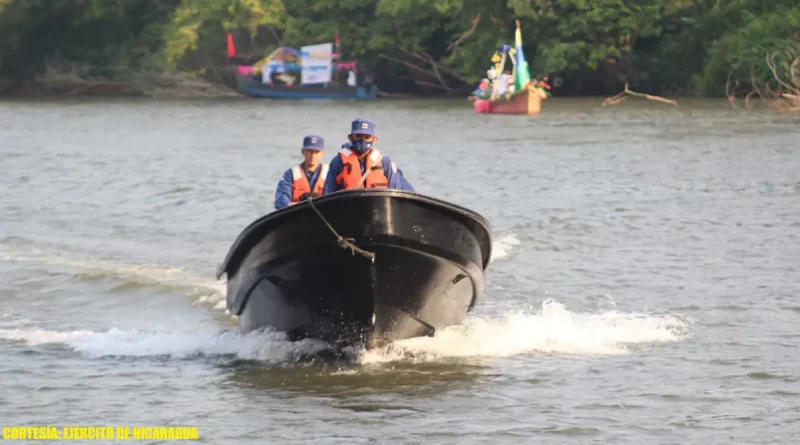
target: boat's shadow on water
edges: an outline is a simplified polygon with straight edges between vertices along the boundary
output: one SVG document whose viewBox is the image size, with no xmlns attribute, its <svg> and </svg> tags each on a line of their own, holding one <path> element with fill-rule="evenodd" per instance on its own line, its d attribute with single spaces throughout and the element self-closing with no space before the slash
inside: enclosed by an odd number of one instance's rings
<svg viewBox="0 0 800 445">
<path fill-rule="evenodd" d="M 398 354 L 395 350 L 391 360 L 375 360 L 365 359 L 363 351 L 345 351 L 327 350 L 322 352 L 297 354 L 292 360 L 277 364 L 268 364 L 259 361 L 241 360 L 227 363 L 223 366 L 228 373 L 227 382 L 240 388 L 290 395 L 302 394 L 320 396 L 344 397 L 382 393 L 389 393 L 413 396 L 467 389 L 480 381 L 494 376 L 487 365 L 471 361 L 450 359 L 417 361 L 412 353 Z"/>
</svg>

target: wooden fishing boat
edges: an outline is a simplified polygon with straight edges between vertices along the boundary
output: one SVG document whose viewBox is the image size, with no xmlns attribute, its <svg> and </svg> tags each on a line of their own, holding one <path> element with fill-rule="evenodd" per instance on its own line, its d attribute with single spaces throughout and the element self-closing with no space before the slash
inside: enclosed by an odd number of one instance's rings
<svg viewBox="0 0 800 445">
<path fill-rule="evenodd" d="M 478 99 L 474 101 L 473 106 L 475 112 L 480 113 L 511 114 L 516 114 L 532 116 L 539 114 L 541 110 L 541 102 L 548 97 L 544 90 L 539 87 L 529 86 L 523 90 L 513 93 L 509 96 L 492 99 Z"/>
<path fill-rule="evenodd" d="M 515 46 L 505 44 L 498 47 L 491 59 L 494 64 L 487 72 L 487 76 L 471 95 L 469 99 L 474 101 L 473 108 L 476 113 L 516 114 L 532 116 L 541 113 L 541 102 L 549 96 L 548 91 L 550 87 L 547 83 L 547 77 L 541 80 L 532 79 L 523 50 L 520 23 L 518 19 L 516 23 Z M 509 74 L 505 69 L 507 59 L 511 61 L 514 70 Z"/>
</svg>

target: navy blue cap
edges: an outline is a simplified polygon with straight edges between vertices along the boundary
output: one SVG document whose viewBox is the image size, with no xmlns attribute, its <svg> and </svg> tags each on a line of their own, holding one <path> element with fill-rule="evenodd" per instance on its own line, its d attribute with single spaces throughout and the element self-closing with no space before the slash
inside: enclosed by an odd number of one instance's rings
<svg viewBox="0 0 800 445">
<path fill-rule="evenodd" d="M 351 134 L 356 134 L 375 135 L 375 124 L 372 120 L 364 118 L 358 118 L 352 121 Z"/>
<path fill-rule="evenodd" d="M 303 149 L 310 149 L 320 151 L 324 151 L 324 139 L 320 136 L 313 135 L 309 135 L 304 138 L 303 143 Z"/>
</svg>

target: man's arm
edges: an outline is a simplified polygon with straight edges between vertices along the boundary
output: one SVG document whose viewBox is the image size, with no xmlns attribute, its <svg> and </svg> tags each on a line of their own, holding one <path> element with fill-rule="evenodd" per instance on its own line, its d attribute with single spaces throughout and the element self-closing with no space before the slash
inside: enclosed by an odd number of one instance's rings
<svg viewBox="0 0 800 445">
<path fill-rule="evenodd" d="M 384 172 L 386 172 L 389 182 L 388 188 L 393 189 L 399 189 L 414 192 L 415 190 L 408 180 L 404 176 L 402 170 L 395 165 L 388 156 L 384 156 L 382 161 Z"/>
<path fill-rule="evenodd" d="M 343 168 L 341 157 L 337 153 L 337 155 L 333 157 L 330 163 L 325 183 L 323 189 L 323 196 L 334 192 L 338 190 L 338 187 L 336 183 L 336 178 L 341 172 Z"/>
<path fill-rule="evenodd" d="M 291 169 L 287 169 L 277 186 L 275 194 L 275 209 L 279 209 L 290 205 L 291 203 L 293 192 L 293 178 Z"/>
</svg>

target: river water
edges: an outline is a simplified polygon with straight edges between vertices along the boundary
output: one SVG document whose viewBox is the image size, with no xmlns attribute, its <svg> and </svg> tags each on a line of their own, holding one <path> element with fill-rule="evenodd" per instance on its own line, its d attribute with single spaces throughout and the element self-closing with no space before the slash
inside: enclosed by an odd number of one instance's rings
<svg viewBox="0 0 800 445">
<path fill-rule="evenodd" d="M 800 426 L 800 118 L 734 110 L 726 101 L 680 101 L 679 107 L 634 100 L 612 107 L 600 107 L 601 99 L 554 99 L 545 102 L 540 118 L 475 115 L 466 101 L 385 100 L 357 103 L 244 100 L 165 102 L 138 100 L 10 101 L 0 105 L 0 425 L 111 426 L 195 425 L 203 443 L 334 443 L 763 444 L 796 444 Z M 484 296 L 466 322 L 428 338 L 405 341 L 392 350 L 364 353 L 356 363 L 320 363 L 301 359 L 311 344 L 285 342 L 279 333 L 240 334 L 224 307 L 224 282 L 214 280 L 214 270 L 241 229 L 272 209 L 275 183 L 286 168 L 300 160 L 299 147 L 305 133 L 322 134 L 328 142 L 327 161 L 345 139 L 350 120 L 361 115 L 376 119 L 381 146 L 419 191 L 480 211 L 492 224 L 495 245 Z"/>
</svg>

